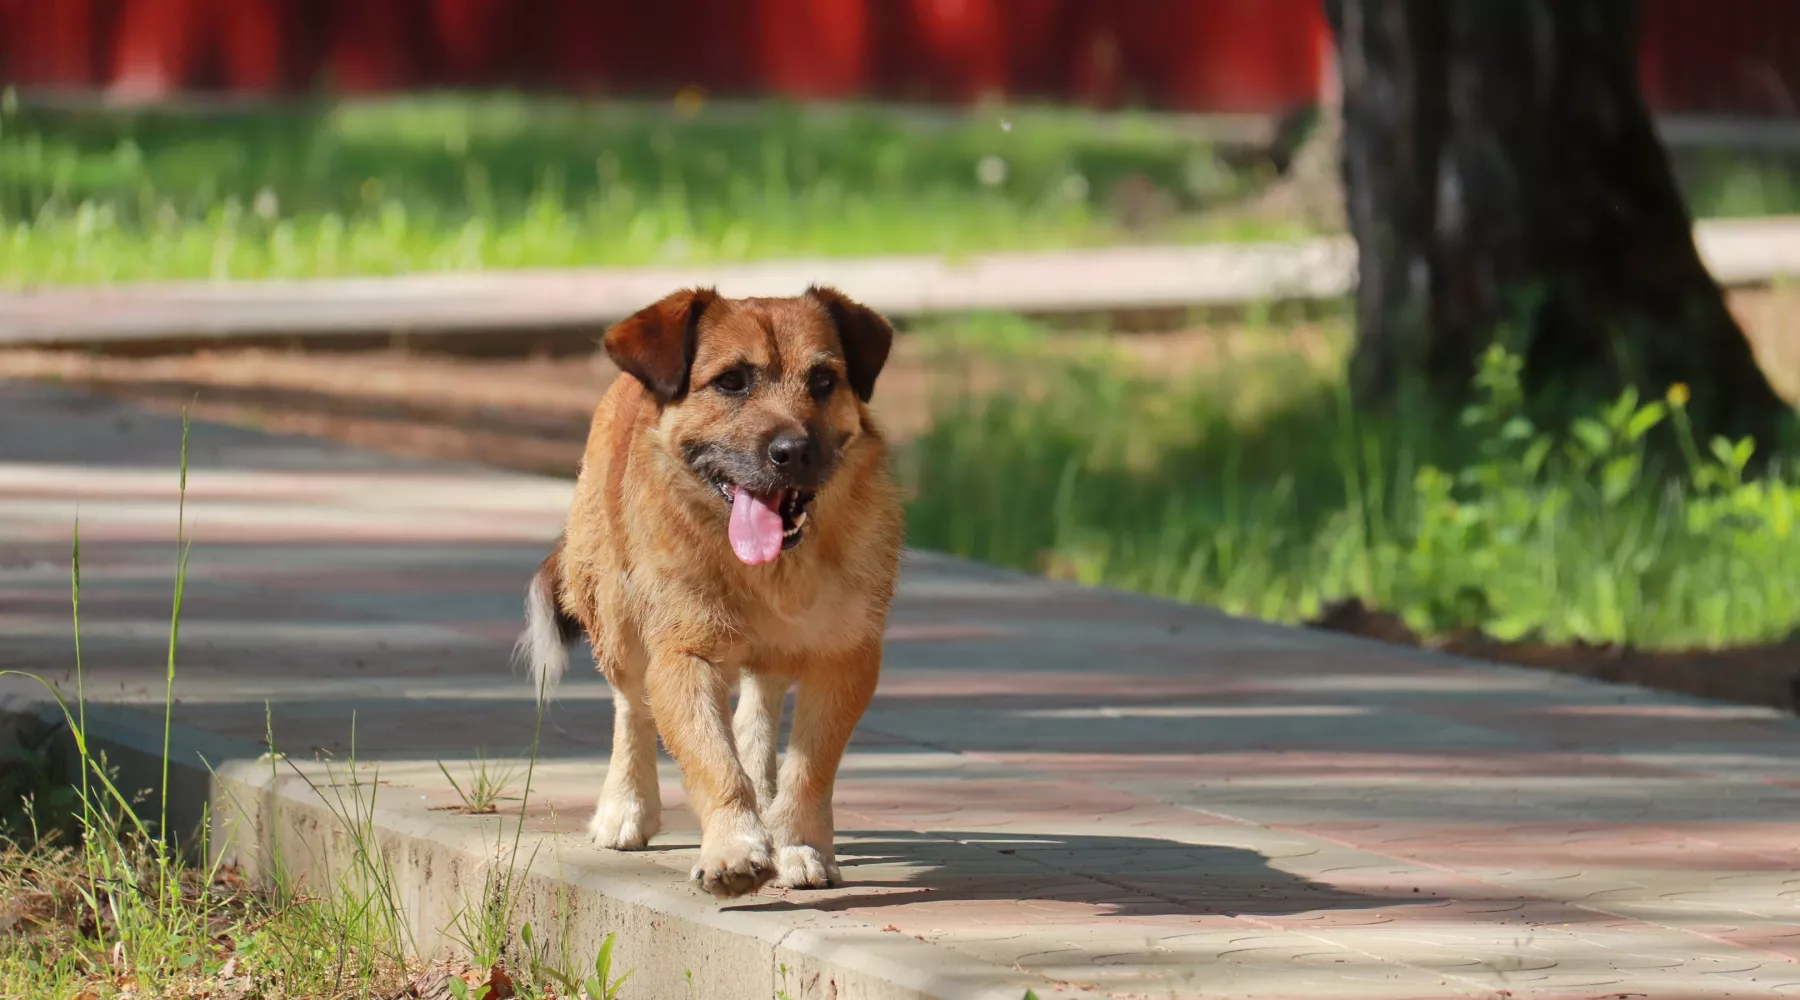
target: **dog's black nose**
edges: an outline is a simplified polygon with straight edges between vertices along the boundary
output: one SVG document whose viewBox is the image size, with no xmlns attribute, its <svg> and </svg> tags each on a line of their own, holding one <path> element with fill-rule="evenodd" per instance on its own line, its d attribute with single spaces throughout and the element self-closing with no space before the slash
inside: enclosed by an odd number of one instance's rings
<svg viewBox="0 0 1800 1000">
<path fill-rule="evenodd" d="M 775 437 L 768 446 L 768 457 L 775 466 L 796 471 L 805 469 L 814 464 L 814 458 L 811 437 L 801 434 L 786 434 Z"/>
</svg>

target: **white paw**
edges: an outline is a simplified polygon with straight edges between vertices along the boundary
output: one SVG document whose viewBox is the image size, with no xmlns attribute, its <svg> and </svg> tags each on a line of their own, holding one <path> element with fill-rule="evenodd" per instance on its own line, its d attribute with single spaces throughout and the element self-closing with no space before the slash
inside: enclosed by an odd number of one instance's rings
<svg viewBox="0 0 1800 1000">
<path fill-rule="evenodd" d="M 710 894 L 720 898 L 732 898 L 756 891 L 774 875 L 771 842 L 762 825 L 751 813 L 703 836 L 700 861 L 691 871 L 691 878 Z"/>
<path fill-rule="evenodd" d="M 637 797 L 621 796 L 603 798 L 588 827 L 595 843 L 602 848 L 624 851 L 643 850 L 660 829 L 660 809 Z"/>
<path fill-rule="evenodd" d="M 809 845 L 783 846 L 778 850 L 776 884 L 784 888 L 799 889 L 821 889 L 842 885 L 840 870 L 834 858 Z"/>
</svg>

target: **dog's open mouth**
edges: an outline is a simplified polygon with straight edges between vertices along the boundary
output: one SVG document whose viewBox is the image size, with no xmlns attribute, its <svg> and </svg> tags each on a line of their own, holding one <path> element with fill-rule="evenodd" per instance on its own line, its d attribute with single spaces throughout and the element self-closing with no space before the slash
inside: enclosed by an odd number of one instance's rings
<svg viewBox="0 0 1800 1000">
<path fill-rule="evenodd" d="M 756 493 L 722 480 L 715 480 L 712 485 L 730 505 L 728 535 L 734 553 L 746 564 L 757 566 L 772 562 L 784 551 L 795 547 L 802 539 L 814 493 L 805 490 L 789 489 L 768 493 Z"/>
</svg>

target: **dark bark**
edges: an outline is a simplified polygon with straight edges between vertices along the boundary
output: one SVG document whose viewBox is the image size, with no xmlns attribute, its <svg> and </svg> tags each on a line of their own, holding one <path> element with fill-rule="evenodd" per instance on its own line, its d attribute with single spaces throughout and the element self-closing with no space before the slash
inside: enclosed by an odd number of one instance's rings
<svg viewBox="0 0 1800 1000">
<path fill-rule="evenodd" d="M 1689 218 L 1636 83 L 1637 2 L 1624 0 L 1324 0 L 1338 43 L 1344 112 L 1343 161 L 1349 225 L 1359 247 L 1358 340 L 1351 366 L 1352 386 L 1365 403 L 1391 402 L 1413 379 L 1439 398 L 1463 397 L 1481 351 L 1498 337 L 1524 358 L 1526 383 L 1537 398 L 1564 402 L 1612 396 L 1628 385 L 1655 396 L 1677 381 L 1691 386 L 1691 416 L 1703 433 L 1753 434 L 1767 443 L 1792 413 L 1757 368 L 1753 352 L 1696 252 Z"/>
</svg>

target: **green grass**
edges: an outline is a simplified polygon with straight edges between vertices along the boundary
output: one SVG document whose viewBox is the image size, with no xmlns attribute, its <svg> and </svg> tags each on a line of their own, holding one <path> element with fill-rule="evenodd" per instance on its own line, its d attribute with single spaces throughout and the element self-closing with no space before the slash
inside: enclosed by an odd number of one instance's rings
<svg viewBox="0 0 1800 1000">
<path fill-rule="evenodd" d="M 0 115 L 0 278 L 12 285 L 178 278 L 271 278 L 474 268 L 701 262 L 808 255 L 975 251 L 1108 243 L 1127 237 L 1107 205 L 1118 181 L 1139 174 L 1172 197 L 1174 215 L 1143 236 L 1178 239 L 1286 236 L 1282 226 L 1207 223 L 1194 213 L 1246 193 L 1258 179 L 1224 165 L 1210 144 L 1158 117 L 1033 109 L 996 110 L 943 119 L 869 107 L 738 106 L 681 114 L 669 105 L 604 104 L 500 95 L 343 102 L 277 110 L 195 112 L 37 109 L 9 104 Z"/>
<path fill-rule="evenodd" d="M 1791 152 L 1749 152 L 1713 149 L 1679 150 L 1672 155 L 1678 180 L 1682 187 L 1692 214 L 1697 218 L 1724 218 L 1800 214 L 1800 157 Z"/>
<path fill-rule="evenodd" d="M 698 263 L 798 256 L 925 252 L 955 254 L 1144 241 L 1283 239 L 1305 234 L 1301 223 L 1224 210 L 1270 180 L 1266 167 L 1247 166 L 1175 119 L 1147 114 L 1001 107 L 933 117 L 886 107 L 755 104 L 696 108 L 499 94 L 346 101 L 242 110 L 55 109 L 0 102 L 0 287 L 144 280 L 289 278 L 491 268 Z M 1800 166 L 1790 157 L 1684 150 L 1676 159 L 1696 216 L 1800 212 Z M 1160 207 L 1123 211 L 1115 196 L 1127 180 L 1135 191 L 1155 190 Z"/>
<path fill-rule="evenodd" d="M 468 765 L 465 779 L 459 782 L 441 760 L 437 762 L 440 771 L 451 785 L 461 804 L 460 811 L 473 815 L 495 814 L 501 800 L 506 797 L 506 790 L 516 775 L 518 769 L 504 763 L 490 762 L 483 751 L 477 750 L 477 759 Z"/>
<path fill-rule="evenodd" d="M 910 543 L 1008 566 L 1224 608 L 1233 613 L 1289 622 L 1310 619 L 1332 600 L 1354 597 L 1399 615 L 1424 636 L 1477 630 L 1502 639 L 1628 644 L 1639 648 L 1716 647 L 1780 639 L 1800 625 L 1799 486 L 1779 468 L 1754 482 L 1743 477 L 1750 442 L 1693 441 L 1680 406 L 1626 397 L 1566 427 L 1537 428 L 1522 413 L 1515 358 L 1489 356 L 1466 413 L 1411 413 L 1380 421 L 1349 410 L 1337 369 L 1275 352 L 1184 379 L 1145 373 L 1097 349 L 1084 358 L 1016 362 L 1013 371 L 1036 371 L 1029 393 L 946 392 L 934 426 L 903 457 L 913 494 L 908 523 Z"/>
<path fill-rule="evenodd" d="M 379 933 L 376 900 L 351 884 L 307 891 L 280 875 L 258 887 L 211 859 L 202 821 L 198 840 L 181 836 L 169 824 L 167 793 L 172 692 L 187 559 L 186 540 L 179 535 L 168 655 L 161 782 L 150 796 L 126 794 L 103 753 L 89 744 L 84 675 L 80 654 L 81 554 L 78 527 L 71 553 L 72 630 L 75 641 L 76 702 L 67 705 L 53 686 L 43 684 L 59 703 L 74 749 L 76 778 L 72 783 L 47 753 L 30 760 L 30 790 L 5 816 L 0 835 L 0 910 L 10 917 L 0 940 L 0 995 L 26 997 L 202 996 L 324 997 L 397 988 L 404 983 L 405 961 L 395 935 Z M 183 498 L 186 486 L 186 435 L 184 430 L 181 474 Z"/>
</svg>

